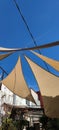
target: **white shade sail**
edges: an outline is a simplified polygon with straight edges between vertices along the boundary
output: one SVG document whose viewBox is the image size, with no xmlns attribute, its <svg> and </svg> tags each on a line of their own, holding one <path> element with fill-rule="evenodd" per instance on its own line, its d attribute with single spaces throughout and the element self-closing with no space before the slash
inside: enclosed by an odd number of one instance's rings
<svg viewBox="0 0 59 130">
<path fill-rule="evenodd" d="M 10 52 L 20 50 L 20 48 L 8 48 L 0 47 L 0 52 Z"/>
<path fill-rule="evenodd" d="M 17 63 L 15 67 L 12 71 L 6 78 L 2 80 L 2 83 L 10 90 L 15 94 L 21 97 L 31 101 L 35 103 L 34 99 L 31 94 L 31 92 L 26 83 L 22 72 L 22 68 L 20 58 L 19 56 Z"/>
<path fill-rule="evenodd" d="M 30 68 L 31 68 L 34 75 L 36 79 L 41 92 L 43 99 L 43 101 L 45 113 L 48 117 L 57 118 L 59 118 L 59 77 L 56 76 L 48 72 L 44 69 L 39 66 L 27 57 L 25 55 L 25 57 L 27 61 L 30 66 Z"/>
<path fill-rule="evenodd" d="M 0 60 L 1 60 L 11 55 L 12 54 L 14 53 L 12 52 L 5 54 L 0 54 Z"/>
<path fill-rule="evenodd" d="M 51 66 L 56 70 L 59 71 L 59 61 L 57 61 L 47 57 L 37 53 L 38 52 L 31 51 L 31 52 L 40 58 Z"/>
</svg>

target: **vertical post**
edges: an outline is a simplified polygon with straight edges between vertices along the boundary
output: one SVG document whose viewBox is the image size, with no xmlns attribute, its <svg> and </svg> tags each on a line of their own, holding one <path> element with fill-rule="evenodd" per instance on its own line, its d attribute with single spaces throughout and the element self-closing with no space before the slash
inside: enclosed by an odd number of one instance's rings
<svg viewBox="0 0 59 130">
<path fill-rule="evenodd" d="M 16 95 L 14 93 L 13 95 L 13 105 L 15 105 L 16 99 Z"/>
</svg>

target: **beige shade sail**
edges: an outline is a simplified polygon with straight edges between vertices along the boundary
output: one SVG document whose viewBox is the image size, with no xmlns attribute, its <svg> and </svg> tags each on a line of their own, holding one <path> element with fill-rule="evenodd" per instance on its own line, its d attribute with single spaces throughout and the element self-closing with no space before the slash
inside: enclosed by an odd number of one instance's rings
<svg viewBox="0 0 59 130">
<path fill-rule="evenodd" d="M 6 78 L 2 80 L 2 83 L 10 90 L 15 94 L 21 97 L 31 101 L 35 103 L 34 99 L 31 94 L 31 92 L 26 83 L 22 72 L 22 68 L 20 58 L 19 56 L 17 63 L 15 67 L 12 71 Z"/>
<path fill-rule="evenodd" d="M 39 66 L 31 60 L 25 56 L 25 57 L 27 61 L 30 66 L 30 68 L 31 68 L 34 75 L 36 79 L 41 92 L 43 99 L 43 101 L 45 113 L 48 117 L 55 118 L 59 118 L 59 77 L 56 76 L 48 72 L 44 69 Z"/>
<path fill-rule="evenodd" d="M 31 52 L 40 58 L 51 66 L 56 70 L 59 71 L 59 61 L 57 61 L 47 57 L 37 53 L 38 52 L 31 51 Z"/>
<path fill-rule="evenodd" d="M 12 54 L 14 53 L 12 52 L 5 54 L 0 54 L 0 60 L 1 60 L 11 55 Z"/>
</svg>

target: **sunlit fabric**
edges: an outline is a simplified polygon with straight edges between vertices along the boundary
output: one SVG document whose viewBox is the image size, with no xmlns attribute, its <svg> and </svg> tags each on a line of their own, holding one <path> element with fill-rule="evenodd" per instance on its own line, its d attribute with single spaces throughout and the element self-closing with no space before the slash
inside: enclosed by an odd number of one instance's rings
<svg viewBox="0 0 59 130">
<path fill-rule="evenodd" d="M 11 55 L 12 53 L 11 51 L 10 53 L 4 54 L 0 54 L 0 60 L 1 60 Z"/>
<path fill-rule="evenodd" d="M 59 71 L 59 61 L 57 61 L 47 57 L 37 53 L 38 52 L 30 51 L 40 58 L 51 66 L 56 70 Z"/>
<path fill-rule="evenodd" d="M 41 92 L 43 99 L 43 101 L 45 113 L 48 117 L 55 118 L 59 118 L 59 77 L 56 76 L 48 72 L 44 69 L 39 66 L 31 60 L 25 56 L 26 59 L 28 63 L 29 64 L 32 71 L 36 79 Z"/>
<path fill-rule="evenodd" d="M 15 67 L 9 75 L 3 80 L 2 81 L 3 84 L 10 90 L 15 94 L 21 97 L 31 101 L 35 103 L 34 99 L 31 94 L 31 92 L 26 83 L 22 72 L 22 67 L 20 59 L 20 58 L 19 56 L 17 63 Z"/>
<path fill-rule="evenodd" d="M 5 52 L 18 51 L 22 51 L 31 50 L 35 50 L 47 48 L 55 46 L 58 46 L 59 45 L 59 41 L 57 41 L 50 43 L 41 45 L 39 46 L 27 48 L 6 48 L 0 47 L 0 52 Z"/>
<path fill-rule="evenodd" d="M 0 52 L 12 52 L 12 51 L 17 51 L 18 50 L 18 48 L 4 48 L 4 47 L 0 47 Z M 19 49 L 21 49 L 19 48 Z"/>
</svg>

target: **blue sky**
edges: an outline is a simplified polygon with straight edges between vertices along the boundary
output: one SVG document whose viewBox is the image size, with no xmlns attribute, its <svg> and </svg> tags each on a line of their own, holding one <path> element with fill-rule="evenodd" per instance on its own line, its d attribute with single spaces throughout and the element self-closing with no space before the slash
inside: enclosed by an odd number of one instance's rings
<svg viewBox="0 0 59 130">
<path fill-rule="evenodd" d="M 16 0 L 20 8 L 22 13 L 25 18 L 30 29 L 36 41 L 37 45 L 41 45 L 47 43 L 59 40 L 59 0 Z M 34 44 L 21 17 L 17 9 L 13 0 L 0 0 L 0 46 L 3 47 L 8 47 L 13 48 L 18 47 L 22 48 L 27 47 L 33 47 L 34 45 Z M 11 56 L 1 61 L 0 62 L 0 66 L 2 66 L 8 73 L 12 70 L 16 63 L 19 55 L 20 55 L 22 60 L 23 66 L 22 65 L 25 78 L 29 86 L 34 87 L 35 91 L 37 89 L 37 85 L 30 70 L 29 67 L 23 57 L 23 53 L 24 53 L 30 56 L 36 63 L 41 65 L 41 66 L 45 67 L 43 62 L 34 56 L 33 56 L 28 52 L 19 52 L 15 53 Z M 54 59 L 59 60 L 59 47 L 55 47 L 47 49 L 43 49 L 42 48 L 41 53 Z M 50 71 L 54 73 L 58 74 L 58 73 L 49 66 Z M 24 67 L 25 65 L 26 67 Z M 25 68 L 25 70 L 23 69 Z M 30 76 L 32 75 L 32 77 Z"/>
</svg>

